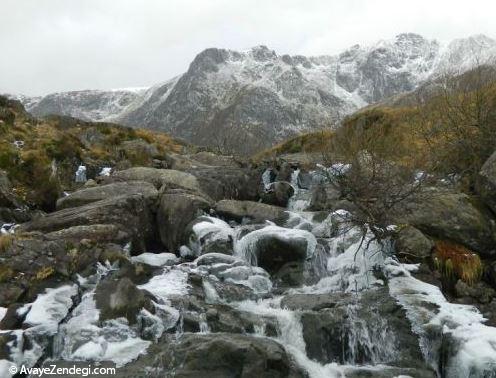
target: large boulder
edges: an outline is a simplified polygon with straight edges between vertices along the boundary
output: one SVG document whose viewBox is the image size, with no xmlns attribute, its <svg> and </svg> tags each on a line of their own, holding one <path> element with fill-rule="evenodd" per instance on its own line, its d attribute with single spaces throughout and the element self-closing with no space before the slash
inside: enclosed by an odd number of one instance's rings
<svg viewBox="0 0 496 378">
<path fill-rule="evenodd" d="M 90 225 L 86 225 L 74 226 L 51 232 L 45 234 L 43 239 L 50 240 L 64 240 L 72 242 L 77 242 L 85 240 L 89 241 L 92 243 L 113 243 L 121 245 L 124 245 L 131 241 L 130 235 L 114 224 L 92 224 Z"/>
<path fill-rule="evenodd" d="M 312 194 L 310 202 L 309 210 L 315 211 L 326 210 L 335 210 L 336 206 L 339 202 L 341 195 L 340 190 L 336 189 L 334 185 L 330 183 L 321 183 L 312 188 L 311 194 Z"/>
<path fill-rule="evenodd" d="M 491 209 L 496 214 L 496 150 L 484 164 L 481 169 L 479 176 L 478 190 L 483 200 Z"/>
<path fill-rule="evenodd" d="M 135 167 L 124 170 L 115 172 L 110 176 L 103 179 L 108 182 L 129 181 L 145 181 L 151 183 L 158 189 L 164 186 L 168 188 L 180 188 L 193 191 L 200 191 L 199 183 L 195 176 L 185 172 L 167 169 L 160 169 L 144 167 Z"/>
<path fill-rule="evenodd" d="M 413 262 L 421 262 L 429 258 L 434 247 L 434 243 L 416 228 L 410 226 L 406 226 L 399 231 L 395 239 L 395 249 L 397 255 L 406 261 Z"/>
<path fill-rule="evenodd" d="M 48 234 L 44 235 L 39 233 L 23 233 L 21 238 L 14 236 L 10 246 L 3 251 L 0 255 L 0 307 L 5 307 L 19 300 L 21 295 L 23 301 L 31 301 L 43 289 L 73 278 L 76 273 L 84 275 L 93 273 L 97 262 L 105 262 L 126 261 L 126 253 L 124 248 L 115 244 L 86 239 L 64 239 Z"/>
<path fill-rule="evenodd" d="M 90 203 L 122 195 L 126 195 L 141 194 L 149 204 L 153 204 L 156 200 L 158 196 L 158 192 L 154 185 L 148 182 L 142 181 L 133 181 L 129 182 L 118 182 L 99 186 L 84 188 L 59 199 L 57 202 L 57 210 L 68 208 L 81 206 Z"/>
<path fill-rule="evenodd" d="M 187 231 L 188 235 L 188 247 L 198 256 L 208 253 L 214 253 L 233 254 L 234 231 L 227 223 L 217 218 L 206 216 L 201 216 L 189 224 Z"/>
<path fill-rule="evenodd" d="M 317 245 L 315 237 L 309 231 L 294 229 L 288 229 L 276 226 L 268 226 L 263 228 L 249 233 L 239 240 L 236 247 L 236 253 L 252 264 L 261 267 L 270 273 L 275 275 L 286 263 L 297 263 L 302 264 L 313 256 Z"/>
<path fill-rule="evenodd" d="M 258 194 L 260 179 L 260 172 L 250 168 L 230 167 L 226 166 L 220 167 L 205 167 L 188 168 L 189 173 L 196 177 L 199 183 L 201 190 L 213 199 L 217 201 L 223 199 L 254 200 L 258 199 Z"/>
<path fill-rule="evenodd" d="M 150 312 L 153 308 L 150 298 L 145 291 L 138 289 L 130 279 L 125 277 L 117 280 L 109 279 L 99 283 L 96 289 L 94 296 L 97 308 L 101 311 L 99 319 L 102 322 L 106 320 L 124 317 L 128 320 L 129 324 L 134 324 L 141 309 L 146 307 Z"/>
<path fill-rule="evenodd" d="M 226 378 L 230 377 L 249 378 L 253 377 L 268 378 L 297 378 L 306 376 L 293 363 L 282 345 L 271 339 L 238 334 L 217 333 L 213 334 L 192 334 L 186 333 L 176 340 L 172 335 L 158 345 L 151 347 L 147 355 L 140 357 L 137 362 L 120 369 L 119 373 L 128 376 L 135 376 L 142 373 L 144 366 L 151 365 L 165 372 L 174 372 L 173 376 L 182 377 Z"/>
<path fill-rule="evenodd" d="M 187 191 L 176 189 L 165 191 L 161 196 L 159 208 L 157 214 L 157 224 L 159 229 L 160 239 L 169 252 L 175 253 L 180 246 L 187 243 L 188 232 L 187 230 L 188 224 L 210 209 L 211 203 L 205 198 Z"/>
<path fill-rule="evenodd" d="M 433 372 L 428 369 L 423 359 L 417 337 L 412 331 L 403 309 L 394 299 L 389 296 L 387 287 L 356 294 L 335 293 L 329 294 L 289 294 L 282 299 L 281 306 L 300 312 L 307 355 L 311 358 L 325 364 L 333 362 L 341 364 L 361 365 L 372 364 L 381 364 L 399 367 L 405 369 L 404 374 L 410 369 L 425 369 L 425 375 L 421 377 L 434 377 Z"/>
<path fill-rule="evenodd" d="M 254 222 L 263 222 L 267 220 L 278 223 L 279 224 L 284 222 L 288 218 L 284 208 L 252 201 L 222 200 L 215 204 L 214 209 L 219 215 L 228 219 L 240 222 L 244 220 L 248 220 Z"/>
<path fill-rule="evenodd" d="M 491 257 L 496 255 L 496 224 L 494 220 L 482 206 L 478 205 L 475 199 L 466 194 L 431 188 L 414 197 L 410 198 L 402 204 L 403 208 L 394 217 L 393 222 L 399 224 L 410 224 L 429 236 L 452 240 L 478 252 L 483 257 Z"/>
<path fill-rule="evenodd" d="M 58 231 L 76 226 L 82 226 L 104 224 L 116 226 L 121 231 L 129 235 L 132 241 L 132 250 L 138 252 L 146 250 L 148 245 L 153 244 L 155 240 L 155 223 L 151 212 L 143 195 L 139 194 L 135 194 L 127 196 L 120 196 L 90 203 L 79 207 L 60 210 L 35 219 L 27 223 L 23 224 L 19 227 L 19 231 L 39 231 L 48 233 Z"/>
<path fill-rule="evenodd" d="M 276 181 L 270 185 L 270 187 L 265 190 L 262 196 L 263 202 L 269 204 L 284 207 L 286 207 L 291 197 L 295 192 L 292 186 L 289 182 L 281 181 Z"/>
</svg>

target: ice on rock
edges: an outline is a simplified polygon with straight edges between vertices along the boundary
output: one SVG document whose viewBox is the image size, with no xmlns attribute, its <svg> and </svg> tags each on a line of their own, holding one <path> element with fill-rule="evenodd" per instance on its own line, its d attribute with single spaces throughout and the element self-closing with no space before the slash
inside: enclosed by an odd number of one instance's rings
<svg viewBox="0 0 496 378">
<path fill-rule="evenodd" d="M 314 253 L 317 245 L 317 242 L 315 236 L 306 230 L 292 229 L 285 228 L 274 225 L 270 225 L 261 229 L 250 232 L 238 241 L 235 246 L 235 255 L 241 258 L 245 261 L 256 266 L 259 258 L 257 244 L 262 240 L 266 238 L 271 238 L 288 243 L 288 244 L 301 242 L 303 241 L 306 245 L 306 259 L 310 259 Z"/>
<path fill-rule="evenodd" d="M 201 274 L 217 281 L 221 281 L 249 287 L 255 294 L 264 294 L 270 292 L 272 288 L 272 283 L 267 272 L 263 269 L 258 267 L 248 265 L 245 261 L 232 256 L 215 253 L 211 253 L 200 256 L 195 262 L 197 266 L 196 272 Z M 203 282 L 204 291 L 209 301 L 215 302 L 219 300 L 219 296 L 214 287 L 208 280 L 204 279 Z"/>
<path fill-rule="evenodd" d="M 162 253 L 158 254 L 146 252 L 136 256 L 131 256 L 131 260 L 136 263 L 141 263 L 156 267 L 160 267 L 166 265 L 170 265 L 174 264 L 178 262 L 178 258 L 174 254 L 170 253 Z"/>
<path fill-rule="evenodd" d="M 9 369 L 13 366 L 18 366 L 15 363 L 5 359 L 0 359 L 0 377 L 5 378 L 9 378 L 13 377 L 13 375 Z"/>
<path fill-rule="evenodd" d="M 99 175 L 102 176 L 110 176 L 111 172 L 112 172 L 112 168 L 110 167 L 104 167 L 100 170 Z"/>
<path fill-rule="evenodd" d="M 51 335 L 56 333 L 60 322 L 66 317 L 73 304 L 73 297 L 77 296 L 78 290 L 77 285 L 67 285 L 52 289 L 46 289 L 45 293 L 39 295 L 34 302 L 19 310 L 21 313 L 28 308 L 29 310 L 25 318 L 24 322 L 30 332 L 47 334 Z"/>
<path fill-rule="evenodd" d="M 113 361 L 119 367 L 135 359 L 146 351 L 151 342 L 141 339 L 137 332 L 127 325 L 127 320 L 123 318 L 108 320 L 99 325 L 99 311 L 93 298 L 94 292 L 92 291 L 84 294 L 80 304 L 74 310 L 71 318 L 61 326 L 55 342 L 55 355 L 67 360 L 102 361 Z"/>
<path fill-rule="evenodd" d="M 441 333 L 453 340 L 449 344 L 451 350 L 442 352 L 446 356 L 447 352 L 453 353 L 448 358 L 444 374 L 452 378 L 473 377 L 494 377 L 496 372 L 496 328 L 487 326 L 483 324 L 485 320 L 482 315 L 475 307 L 468 305 L 455 304 L 448 302 L 438 287 L 423 282 L 413 277 L 410 272 L 416 267 L 409 265 L 401 264 L 391 259 L 387 259 L 384 271 L 389 275 L 389 292 L 402 306 L 406 311 L 414 331 L 420 336 L 420 346 L 425 358 L 433 367 L 439 371 L 439 335 L 432 336 L 432 328 L 436 327 Z"/>
<path fill-rule="evenodd" d="M 137 287 L 140 289 L 146 290 L 153 294 L 157 298 L 166 302 L 170 296 L 187 295 L 189 286 L 187 282 L 188 277 L 188 273 L 178 269 L 172 269 L 164 268 L 163 273 L 152 277 L 149 282 Z"/>
<path fill-rule="evenodd" d="M 0 307 L 0 322 L 1 322 L 3 318 L 4 318 L 6 314 L 8 309 L 3 307 Z"/>
<path fill-rule="evenodd" d="M 77 170 L 75 174 L 75 182 L 80 183 L 84 183 L 87 181 L 86 174 L 86 166 L 82 165 L 80 165 Z"/>
<path fill-rule="evenodd" d="M 192 227 L 193 234 L 190 238 L 189 244 L 189 248 L 198 256 L 204 253 L 203 249 L 206 244 L 221 243 L 228 245 L 232 243 L 235 236 L 234 231 L 229 224 L 218 218 L 207 216 L 201 216 Z"/>
</svg>

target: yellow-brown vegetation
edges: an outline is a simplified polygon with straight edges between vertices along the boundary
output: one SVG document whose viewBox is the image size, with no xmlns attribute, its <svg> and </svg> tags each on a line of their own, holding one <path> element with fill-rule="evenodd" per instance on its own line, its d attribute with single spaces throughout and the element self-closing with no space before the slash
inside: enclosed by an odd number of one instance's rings
<svg viewBox="0 0 496 378">
<path fill-rule="evenodd" d="M 481 279 L 483 269 L 481 260 L 477 254 L 463 246 L 446 240 L 438 240 L 435 244 L 434 262 L 437 269 L 448 279 L 460 279 L 466 283 L 472 285 Z"/>
</svg>

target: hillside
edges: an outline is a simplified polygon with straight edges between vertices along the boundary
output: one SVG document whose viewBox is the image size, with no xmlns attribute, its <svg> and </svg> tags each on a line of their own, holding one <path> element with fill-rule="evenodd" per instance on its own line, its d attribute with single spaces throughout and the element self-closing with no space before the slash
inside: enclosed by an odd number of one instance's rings
<svg viewBox="0 0 496 378">
<path fill-rule="evenodd" d="M 137 165 L 152 166 L 160 163 L 160 159 L 164 159 L 167 153 L 176 153 L 183 150 L 183 144 L 162 133 L 130 128 L 108 123 L 88 122 L 65 116 L 52 116 L 41 119 L 35 118 L 26 112 L 20 102 L 0 96 L 0 169 L 6 171 L 14 186 L 14 190 L 27 205 L 44 209 L 53 209 L 56 200 L 64 191 L 73 189 L 75 173 L 79 165 L 86 165 L 88 177 L 95 177 L 104 167 L 115 168 Z"/>
</svg>

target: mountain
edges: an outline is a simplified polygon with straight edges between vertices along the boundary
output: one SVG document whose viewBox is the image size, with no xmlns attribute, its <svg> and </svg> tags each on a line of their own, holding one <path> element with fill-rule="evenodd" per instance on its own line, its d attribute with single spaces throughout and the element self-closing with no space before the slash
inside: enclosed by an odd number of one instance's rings
<svg viewBox="0 0 496 378">
<path fill-rule="evenodd" d="M 128 88 L 130 89 L 100 90 L 87 90 L 56 93 L 51 94 L 41 97 L 29 97 L 21 95 L 14 96 L 10 96 L 22 102 L 26 109 L 35 116 L 44 116 L 50 114 L 64 115 L 78 118 L 87 121 L 103 121 L 110 117 L 120 113 L 136 100 L 145 92 L 147 88 Z"/>
<path fill-rule="evenodd" d="M 467 70 L 478 62 L 487 62 L 496 53 L 496 42 L 482 34 L 444 44 L 412 33 L 406 33 L 389 40 L 380 41 L 370 46 L 356 45 L 337 55 L 312 57 L 279 55 L 265 46 L 258 46 L 244 52 L 213 48 L 205 50 L 196 56 L 185 73 L 171 80 L 143 91 L 87 91 L 52 94 L 36 100 L 23 99 L 27 109 L 37 115 L 53 113 L 66 114 L 90 120 L 103 120 L 164 131 L 194 143 L 248 154 L 267 147 L 292 135 L 329 126 L 356 110 L 395 95 L 407 92 L 446 72 Z"/>
</svg>

